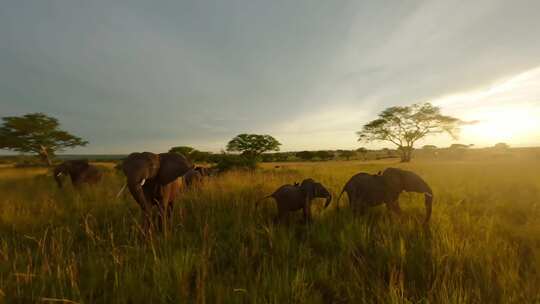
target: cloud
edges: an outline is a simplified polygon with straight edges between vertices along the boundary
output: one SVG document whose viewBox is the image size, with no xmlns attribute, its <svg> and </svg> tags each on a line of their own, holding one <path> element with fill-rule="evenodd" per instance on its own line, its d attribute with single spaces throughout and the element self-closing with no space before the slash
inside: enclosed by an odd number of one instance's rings
<svg viewBox="0 0 540 304">
<path fill-rule="evenodd" d="M 60 119 L 64 128 L 90 141 L 90 145 L 72 151 L 82 153 L 103 152 L 125 153 L 136 150 L 163 151 L 174 145 L 195 145 L 218 152 L 232 136 L 244 132 L 259 132 L 280 136 L 286 149 L 306 149 L 345 148 L 357 145 L 354 132 L 384 108 L 394 105 L 403 105 L 469 91 L 540 65 L 539 15 L 540 3 L 536 1 L 509 2 L 501 0 L 427 2 L 423 1 L 392 2 L 380 1 L 253 1 L 235 0 L 226 2 L 117 0 L 84 2 L 68 1 L 29 1 L 7 0 L 0 12 L 0 65 L 0 112 L 7 116 L 39 111 L 48 113 Z M 473 101 L 462 105 L 464 110 L 483 106 Z M 452 110 L 458 113 L 459 104 L 454 102 Z"/>
</svg>

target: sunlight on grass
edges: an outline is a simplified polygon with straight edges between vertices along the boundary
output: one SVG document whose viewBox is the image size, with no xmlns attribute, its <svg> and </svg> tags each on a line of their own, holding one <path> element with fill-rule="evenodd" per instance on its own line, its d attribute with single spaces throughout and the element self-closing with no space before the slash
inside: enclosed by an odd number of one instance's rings
<svg viewBox="0 0 540 304">
<path fill-rule="evenodd" d="M 110 169 L 99 187 L 78 193 L 69 187 L 61 192 L 42 169 L 0 169 L 0 276 L 0 297 L 9 302 L 34 302 L 44 298 L 69 300 L 84 303 L 136 303 L 144 299 L 148 302 L 319 303 L 361 302 L 376 303 L 458 302 L 473 303 L 529 303 L 539 300 L 540 242 L 540 179 L 537 162 L 417 162 L 404 165 L 394 163 L 349 161 L 345 162 L 279 163 L 264 164 L 255 172 L 230 172 L 206 181 L 201 188 L 185 191 L 175 207 L 173 235 L 166 241 L 160 234 L 145 239 L 139 230 L 140 215 L 138 206 L 127 193 L 119 198 L 114 197 L 124 180 L 120 174 Z M 384 207 L 372 208 L 365 217 L 355 217 L 347 207 L 335 211 L 335 201 L 327 211 L 322 209 L 323 200 L 313 202 L 314 225 L 302 226 L 301 214 L 291 215 L 289 224 L 274 225 L 271 221 L 277 210 L 272 199 L 255 209 L 254 202 L 284 184 L 312 177 L 324 183 L 336 198 L 348 178 L 359 171 L 376 172 L 391 165 L 415 170 L 431 184 L 436 194 L 430 231 L 425 231 L 421 224 L 424 214 L 421 196 L 409 194 L 401 195 L 401 205 L 406 215 L 402 220 L 390 215 Z M 341 206 L 347 206 L 347 198 L 342 198 Z"/>
</svg>

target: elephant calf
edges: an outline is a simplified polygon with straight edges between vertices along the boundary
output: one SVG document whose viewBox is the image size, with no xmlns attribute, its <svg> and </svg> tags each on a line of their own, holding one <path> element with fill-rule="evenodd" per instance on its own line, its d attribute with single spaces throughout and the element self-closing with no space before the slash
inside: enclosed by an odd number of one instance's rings
<svg viewBox="0 0 540 304">
<path fill-rule="evenodd" d="M 63 185 L 61 175 L 69 175 L 73 185 L 75 188 L 79 188 L 83 183 L 92 184 L 96 184 L 101 180 L 102 176 L 102 172 L 96 167 L 88 163 L 88 160 L 69 160 L 62 163 L 55 167 L 53 174 L 54 174 L 54 178 L 60 189 Z"/>
<path fill-rule="evenodd" d="M 401 192 L 413 192 L 425 194 L 426 217 L 425 224 L 429 222 L 431 216 L 432 208 L 433 192 L 429 185 L 419 176 L 413 172 L 396 168 L 387 168 L 384 172 L 373 175 L 366 173 L 360 173 L 353 176 L 345 185 L 337 200 L 338 207 L 339 209 L 339 201 L 343 193 L 346 191 L 351 207 L 355 210 L 362 212 L 368 207 L 379 205 L 385 203 L 389 209 L 399 214 L 401 213 L 398 200 Z"/>
<path fill-rule="evenodd" d="M 332 197 L 328 190 L 320 183 L 317 182 L 310 178 L 304 180 L 299 184 L 297 183 L 293 185 L 288 184 L 282 186 L 270 195 L 265 197 L 257 202 L 256 206 L 263 200 L 272 197 L 276 200 L 278 210 L 278 214 L 276 218 L 277 221 L 281 220 L 286 216 L 288 212 L 296 211 L 302 209 L 304 214 L 304 220 L 307 222 L 311 221 L 311 213 L 310 209 L 311 205 L 311 201 L 315 198 L 326 198 L 325 208 L 330 204 Z"/>
<path fill-rule="evenodd" d="M 201 182 L 203 178 L 203 177 L 199 171 L 192 169 L 186 173 L 183 177 L 186 188 L 190 188 L 193 185 Z"/>
</svg>

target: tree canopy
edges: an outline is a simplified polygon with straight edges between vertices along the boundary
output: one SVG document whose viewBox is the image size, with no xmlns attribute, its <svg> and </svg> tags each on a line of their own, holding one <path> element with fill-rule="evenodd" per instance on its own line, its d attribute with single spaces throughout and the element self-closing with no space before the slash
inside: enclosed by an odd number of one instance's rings
<svg viewBox="0 0 540 304">
<path fill-rule="evenodd" d="M 351 150 L 339 150 L 338 152 L 340 157 L 342 157 L 346 159 L 346 160 L 350 160 L 350 158 L 356 155 L 355 151 Z"/>
<path fill-rule="evenodd" d="M 334 158 L 334 153 L 333 153 L 329 151 L 321 150 L 322 151 L 317 151 L 315 152 L 315 156 L 322 160 L 329 160 L 333 158 Z"/>
<path fill-rule="evenodd" d="M 369 151 L 367 148 L 363 147 L 359 147 L 359 148 L 355 150 L 361 155 L 363 156 L 361 157 L 365 160 L 367 159 L 367 155 Z"/>
<path fill-rule="evenodd" d="M 497 149 L 502 150 L 506 150 L 510 148 L 510 147 L 507 143 L 501 142 L 496 144 L 495 143 L 494 148 Z"/>
<path fill-rule="evenodd" d="M 192 147 L 188 146 L 177 146 L 169 149 L 169 152 L 173 153 L 177 153 L 181 154 L 187 158 L 192 161 L 199 162 L 209 162 L 211 153 L 209 152 L 200 151 Z"/>
<path fill-rule="evenodd" d="M 279 147 L 281 144 L 276 139 L 269 135 L 247 134 L 240 134 L 231 140 L 227 145 L 226 150 L 230 152 L 241 152 L 245 156 L 250 157 L 254 157 L 258 156 L 263 153 L 269 151 L 279 151 Z"/>
<path fill-rule="evenodd" d="M 295 154 L 297 157 L 303 160 L 307 160 L 308 161 L 314 158 L 315 157 L 315 153 L 311 151 L 300 151 Z"/>
<path fill-rule="evenodd" d="M 451 144 L 449 147 L 449 149 L 454 149 L 452 150 L 459 149 L 466 149 L 473 146 L 472 144 L 467 144 L 469 145 L 456 143 L 455 144 Z"/>
<path fill-rule="evenodd" d="M 78 137 L 60 129 L 60 124 L 56 118 L 50 117 L 42 113 L 33 113 L 22 116 L 2 117 L 3 124 L 0 127 L 0 149 L 10 150 L 25 153 L 34 153 L 39 155 L 41 159 L 51 166 L 51 161 L 50 156 L 56 152 L 61 151 L 67 148 L 72 148 L 78 146 L 85 146 L 88 142 Z"/>
<path fill-rule="evenodd" d="M 188 157 L 192 152 L 196 151 L 193 147 L 185 146 L 177 146 L 169 149 L 169 152 L 172 153 L 178 153 L 183 155 L 186 157 Z"/>
<path fill-rule="evenodd" d="M 362 130 L 357 132 L 358 137 L 358 141 L 370 142 L 373 141 L 383 141 L 390 142 L 397 146 L 400 153 L 402 163 L 410 161 L 412 152 L 414 145 L 418 140 L 430 135 L 442 133 L 447 133 L 453 138 L 457 138 L 462 121 L 454 117 L 442 115 L 439 107 L 434 106 L 429 103 L 420 103 L 407 106 L 397 106 L 388 108 L 381 112 L 378 118 L 364 125 Z"/>
</svg>

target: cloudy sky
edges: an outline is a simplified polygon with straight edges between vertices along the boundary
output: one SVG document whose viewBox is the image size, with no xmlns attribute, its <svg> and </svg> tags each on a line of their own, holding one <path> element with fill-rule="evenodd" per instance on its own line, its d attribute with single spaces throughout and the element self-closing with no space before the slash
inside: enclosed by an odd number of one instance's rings
<svg viewBox="0 0 540 304">
<path fill-rule="evenodd" d="M 358 148 L 355 132 L 385 107 L 429 101 L 442 107 L 443 113 L 481 122 L 464 128 L 459 142 L 490 145 L 502 140 L 513 145 L 540 145 L 540 1 L 477 0 L 473 1 L 419 1 L 237 0 L 191 1 L 101 0 L 87 1 L 65 0 L 3 0 L 0 4 L 0 116 L 19 115 L 31 112 L 43 112 L 58 118 L 65 129 L 88 140 L 90 144 L 69 153 L 122 153 L 145 150 L 159 152 L 176 145 L 190 145 L 202 150 L 220 151 L 235 134 L 247 132 L 271 134 L 283 143 L 282 150 Z M 452 143 L 448 137 L 435 137 L 425 141 L 443 146 Z"/>
</svg>

